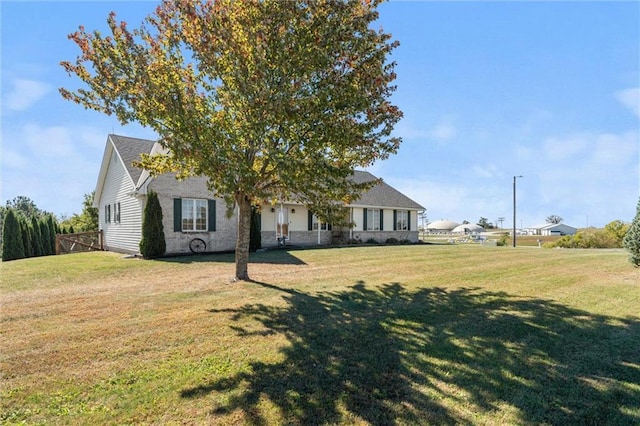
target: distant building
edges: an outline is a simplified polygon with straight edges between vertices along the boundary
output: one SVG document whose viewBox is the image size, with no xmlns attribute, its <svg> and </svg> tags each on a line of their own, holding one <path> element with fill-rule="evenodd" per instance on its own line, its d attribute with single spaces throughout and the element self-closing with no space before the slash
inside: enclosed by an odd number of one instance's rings
<svg viewBox="0 0 640 426">
<path fill-rule="evenodd" d="M 427 231 L 432 232 L 450 232 L 460 224 L 453 221 L 447 220 L 437 220 L 427 225 Z"/>
<path fill-rule="evenodd" d="M 450 232 L 455 233 L 463 233 L 467 234 L 472 233 L 480 233 L 485 231 L 485 229 L 481 226 L 476 224 L 472 224 L 468 223 L 470 224 L 463 224 L 456 227 Z"/>
<path fill-rule="evenodd" d="M 554 236 L 575 235 L 577 232 L 577 228 L 561 223 L 556 224 L 554 223 L 545 223 L 545 224 L 527 228 L 526 229 L 527 234 L 532 235 L 550 236 Z"/>
</svg>

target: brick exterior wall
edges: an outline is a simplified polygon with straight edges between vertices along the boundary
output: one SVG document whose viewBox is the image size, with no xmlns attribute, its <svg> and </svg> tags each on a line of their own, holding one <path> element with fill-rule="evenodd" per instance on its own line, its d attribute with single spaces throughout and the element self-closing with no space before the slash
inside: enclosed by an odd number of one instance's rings
<svg viewBox="0 0 640 426">
<path fill-rule="evenodd" d="M 222 199 L 216 197 L 207 189 L 206 179 L 199 177 L 178 181 L 172 175 L 162 175 L 152 180 L 148 187 L 158 194 L 163 214 L 163 223 L 167 248 L 166 253 L 171 254 L 190 253 L 189 244 L 193 238 L 199 238 L 206 242 L 206 251 L 214 252 L 235 250 L 236 240 L 237 218 L 235 214 L 229 219 L 226 215 L 226 205 Z M 174 232 L 174 212 L 173 203 L 175 198 L 216 199 L 216 230 L 209 232 Z"/>
</svg>

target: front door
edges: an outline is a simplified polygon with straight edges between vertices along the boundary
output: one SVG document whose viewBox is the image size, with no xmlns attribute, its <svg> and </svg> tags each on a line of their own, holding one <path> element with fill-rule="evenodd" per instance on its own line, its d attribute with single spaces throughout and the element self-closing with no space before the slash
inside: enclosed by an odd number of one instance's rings
<svg viewBox="0 0 640 426">
<path fill-rule="evenodd" d="M 276 209 L 276 236 L 279 242 L 283 243 L 289 239 L 289 226 L 288 215 L 289 213 L 288 208 L 281 206 Z"/>
</svg>

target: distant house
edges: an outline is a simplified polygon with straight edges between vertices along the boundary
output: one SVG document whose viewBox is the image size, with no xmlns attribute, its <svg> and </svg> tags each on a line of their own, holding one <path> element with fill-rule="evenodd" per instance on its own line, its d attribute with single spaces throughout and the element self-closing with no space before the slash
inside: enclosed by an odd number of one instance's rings
<svg viewBox="0 0 640 426">
<path fill-rule="evenodd" d="M 551 236 L 556 235 L 560 236 L 569 235 L 575 235 L 577 232 L 577 228 L 572 227 L 568 225 L 561 223 L 557 224 L 551 223 L 545 223 L 545 224 L 532 227 L 526 228 L 527 234 L 532 235 Z"/>
<path fill-rule="evenodd" d="M 237 215 L 227 216 L 225 202 L 208 190 L 205 177 L 196 177 L 179 181 L 169 174 L 153 177 L 147 172 L 133 166 L 133 162 L 139 160 L 142 153 L 151 154 L 160 150 L 160 145 L 153 141 L 114 135 L 108 135 L 95 193 L 94 204 L 99 210 L 100 229 L 104 231 L 104 245 L 107 250 L 126 253 L 138 253 L 142 227 L 142 217 L 148 191 L 152 190 L 157 193 L 163 212 L 163 222 L 168 254 L 190 253 L 190 243 L 196 239 L 204 243 L 206 251 L 228 251 L 236 248 Z M 281 244 L 308 245 L 327 245 L 337 241 L 357 240 L 365 242 L 370 239 L 383 242 L 390 238 L 415 242 L 418 240 L 418 214 L 425 208 L 382 181 L 362 194 L 359 198 L 348 205 L 351 227 L 334 227 L 320 221 L 307 206 L 293 202 L 284 201 L 271 205 L 266 204 L 261 207 L 261 228 L 262 246 L 267 247 Z M 377 179 L 372 174 L 362 171 L 355 171 L 352 178 L 359 183 Z"/>
</svg>

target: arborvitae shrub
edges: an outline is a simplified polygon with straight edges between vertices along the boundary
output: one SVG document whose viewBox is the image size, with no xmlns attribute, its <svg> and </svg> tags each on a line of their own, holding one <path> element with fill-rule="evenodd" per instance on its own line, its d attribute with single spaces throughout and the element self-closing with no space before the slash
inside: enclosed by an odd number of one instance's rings
<svg viewBox="0 0 640 426">
<path fill-rule="evenodd" d="M 142 256 L 146 259 L 152 259 L 163 255 L 166 250 L 166 245 L 162 220 L 163 218 L 162 210 L 156 193 L 150 190 L 147 197 L 147 203 L 144 210 L 142 229 L 142 238 L 140 242 L 140 249 Z"/>
<path fill-rule="evenodd" d="M 43 247 L 42 254 L 43 256 L 52 255 L 52 249 L 49 235 L 50 235 L 48 224 L 47 220 L 45 218 L 41 218 L 39 222 L 41 237 L 42 249 Z"/>
<path fill-rule="evenodd" d="M 24 246 L 20 224 L 16 215 L 12 208 L 7 210 L 3 226 L 3 244 L 2 257 L 3 261 L 7 261 L 25 258 Z"/>
<path fill-rule="evenodd" d="M 252 206 L 250 229 L 250 251 L 254 252 L 261 248 L 261 217 L 258 208 Z"/>
<path fill-rule="evenodd" d="M 50 254 L 55 256 L 56 252 L 56 233 L 58 233 L 58 227 L 56 222 L 54 219 L 53 215 L 48 215 L 47 219 L 47 223 L 49 231 L 49 235 L 48 235 L 50 247 L 51 249 Z"/>
<path fill-rule="evenodd" d="M 640 199 L 639 199 L 636 213 L 635 217 L 625 235 L 623 242 L 623 246 L 629 253 L 629 260 L 635 267 L 640 267 Z"/>
<path fill-rule="evenodd" d="M 19 221 L 22 235 L 24 251 L 25 257 L 28 258 L 33 257 L 33 251 L 31 242 L 32 236 L 32 232 L 31 232 L 29 223 L 24 216 L 20 215 L 19 217 Z"/>
<path fill-rule="evenodd" d="M 42 242 L 42 238 L 38 221 L 35 217 L 32 217 L 31 220 L 32 236 L 31 240 L 33 256 L 42 256 L 43 254 Z"/>
</svg>

